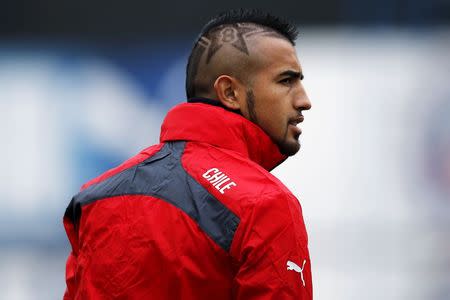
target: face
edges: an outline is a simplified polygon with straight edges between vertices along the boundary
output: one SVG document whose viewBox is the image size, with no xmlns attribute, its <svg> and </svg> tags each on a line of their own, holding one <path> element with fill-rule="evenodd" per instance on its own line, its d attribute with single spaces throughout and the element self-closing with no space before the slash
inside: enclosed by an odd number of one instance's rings
<svg viewBox="0 0 450 300">
<path fill-rule="evenodd" d="M 256 45 L 256 55 L 259 67 L 252 75 L 247 86 L 245 104 L 241 106 L 241 111 L 244 116 L 261 127 L 271 138 L 278 146 L 282 153 L 289 156 L 297 153 L 300 148 L 299 138 L 301 131 L 299 125 L 304 119 L 301 111 L 311 109 L 311 103 L 303 87 L 301 80 L 303 76 L 302 71 L 296 53 L 295 48 L 287 41 L 283 39 L 270 37 L 263 37 Z"/>
</svg>

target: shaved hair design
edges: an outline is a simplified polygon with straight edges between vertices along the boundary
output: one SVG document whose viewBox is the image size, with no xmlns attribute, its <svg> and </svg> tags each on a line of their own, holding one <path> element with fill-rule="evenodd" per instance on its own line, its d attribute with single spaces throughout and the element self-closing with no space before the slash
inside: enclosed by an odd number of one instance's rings
<svg viewBox="0 0 450 300">
<path fill-rule="evenodd" d="M 258 37 L 268 36 L 288 40 L 293 46 L 298 33 L 295 26 L 277 17 L 255 10 L 241 10 L 232 10 L 218 15 L 206 24 L 195 43 L 188 60 L 186 71 L 186 92 L 188 99 L 194 97 L 203 97 L 208 96 L 211 92 L 215 81 L 217 77 L 223 74 L 233 76 L 244 82 L 248 82 L 250 73 L 255 69 L 256 59 L 252 60 L 251 45 L 255 43 L 255 38 Z"/>
</svg>

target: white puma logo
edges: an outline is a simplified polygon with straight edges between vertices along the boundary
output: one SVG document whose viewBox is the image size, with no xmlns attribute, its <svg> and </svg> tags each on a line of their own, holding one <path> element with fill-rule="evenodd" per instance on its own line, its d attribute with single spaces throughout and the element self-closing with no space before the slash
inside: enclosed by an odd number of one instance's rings
<svg viewBox="0 0 450 300">
<path fill-rule="evenodd" d="M 287 270 L 292 270 L 296 272 L 300 273 L 303 286 L 305 286 L 305 280 L 304 282 L 303 272 L 306 262 L 306 260 L 303 261 L 302 269 L 296 264 L 293 262 L 288 260 L 287 263 Z"/>
</svg>

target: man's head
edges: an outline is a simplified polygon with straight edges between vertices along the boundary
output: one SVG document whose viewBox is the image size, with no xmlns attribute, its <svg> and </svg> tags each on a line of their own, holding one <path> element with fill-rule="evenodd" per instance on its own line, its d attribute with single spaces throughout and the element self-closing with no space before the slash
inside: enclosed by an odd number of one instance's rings
<svg viewBox="0 0 450 300">
<path fill-rule="evenodd" d="M 297 31 L 294 26 L 276 17 L 253 10 L 234 10 L 219 15 L 206 24 L 193 48 L 188 62 L 186 74 L 186 90 L 188 98 L 201 97 L 216 99 L 229 109 L 239 111 L 242 115 L 262 128 L 278 146 L 281 152 L 287 155 L 293 155 L 299 150 L 300 145 L 298 140 L 301 130 L 295 126 L 304 119 L 300 111 L 309 109 L 311 105 L 301 83 L 303 77 L 301 68 L 294 48 Z"/>
</svg>

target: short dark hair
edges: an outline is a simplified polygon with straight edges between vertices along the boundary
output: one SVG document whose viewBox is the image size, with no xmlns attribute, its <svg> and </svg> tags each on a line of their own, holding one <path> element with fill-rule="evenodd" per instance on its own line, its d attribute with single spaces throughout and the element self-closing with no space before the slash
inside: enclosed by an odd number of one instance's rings
<svg viewBox="0 0 450 300">
<path fill-rule="evenodd" d="M 284 19 L 256 9 L 233 9 L 219 14 L 214 17 L 203 27 L 194 44 L 187 62 L 186 73 L 186 94 L 188 98 L 195 97 L 196 88 L 194 82 L 195 77 L 197 72 L 198 64 L 193 62 L 195 60 L 202 54 L 198 46 L 199 42 L 202 37 L 207 35 L 216 28 L 224 25 L 242 23 L 251 23 L 271 30 L 285 38 L 293 45 L 295 45 L 295 41 L 298 35 L 298 30 L 296 26 Z"/>
</svg>

